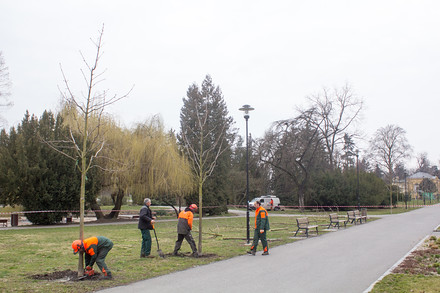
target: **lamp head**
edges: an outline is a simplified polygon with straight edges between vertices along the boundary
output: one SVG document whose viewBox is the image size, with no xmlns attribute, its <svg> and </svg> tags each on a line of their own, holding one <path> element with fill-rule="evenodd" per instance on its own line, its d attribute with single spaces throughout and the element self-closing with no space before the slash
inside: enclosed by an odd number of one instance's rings
<svg viewBox="0 0 440 293">
<path fill-rule="evenodd" d="M 245 119 L 248 119 L 249 117 L 249 112 L 255 109 L 253 108 L 249 105 L 245 104 L 247 105 L 244 105 L 240 108 L 239 109 L 240 111 L 244 111 L 244 115 Z"/>
</svg>

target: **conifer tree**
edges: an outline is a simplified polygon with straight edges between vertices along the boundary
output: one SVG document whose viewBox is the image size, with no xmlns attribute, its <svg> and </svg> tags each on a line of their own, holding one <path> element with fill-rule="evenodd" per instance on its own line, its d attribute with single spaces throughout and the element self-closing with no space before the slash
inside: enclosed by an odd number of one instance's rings
<svg viewBox="0 0 440 293">
<path fill-rule="evenodd" d="M 225 173 L 230 162 L 229 151 L 235 137 L 232 127 L 233 121 L 232 117 L 228 116 L 227 108 L 221 90 L 213 84 L 211 77 L 207 75 L 200 89 L 197 84 L 193 84 L 188 88 L 187 97 L 182 100 L 184 104 L 181 110 L 180 119 L 181 129 L 179 137 L 179 141 L 183 148 L 184 152 L 189 159 L 196 181 L 198 199 L 192 199 L 194 203 L 198 201 L 199 209 L 199 243 L 198 248 L 200 255 L 202 252 L 202 221 L 204 210 L 205 199 L 209 200 L 207 204 L 225 206 L 226 204 L 226 196 L 221 190 L 225 183 L 226 177 Z M 208 178 L 212 177 L 213 181 L 208 185 Z"/>
</svg>

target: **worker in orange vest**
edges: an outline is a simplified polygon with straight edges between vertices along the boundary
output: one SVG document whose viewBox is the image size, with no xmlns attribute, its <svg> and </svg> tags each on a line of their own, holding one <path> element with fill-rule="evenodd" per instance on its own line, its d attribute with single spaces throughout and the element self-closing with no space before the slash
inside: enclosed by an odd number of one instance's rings
<svg viewBox="0 0 440 293">
<path fill-rule="evenodd" d="M 256 254 L 256 248 L 260 239 L 263 247 L 263 255 L 269 255 L 268 247 L 267 242 L 266 235 L 266 231 L 270 229 L 268 215 L 267 211 L 262 207 L 260 201 L 256 201 L 254 205 L 256 209 L 255 214 L 255 227 L 252 247 L 248 253 L 254 255 Z"/>
<path fill-rule="evenodd" d="M 178 256 L 178 251 L 181 247 L 184 238 L 186 239 L 190 246 L 192 250 L 192 257 L 198 257 L 197 247 L 191 233 L 193 221 L 193 213 L 197 211 L 198 208 L 196 204 L 192 204 L 184 210 L 179 213 L 178 219 L 178 223 L 177 228 L 178 238 L 175 244 L 173 255 Z"/>
<path fill-rule="evenodd" d="M 75 254 L 81 251 L 85 252 L 85 260 L 86 270 L 85 274 L 92 276 L 94 273 L 93 266 L 95 262 L 104 275 L 104 279 L 112 279 L 112 275 L 105 262 L 105 258 L 113 246 L 113 242 L 109 239 L 103 236 L 99 236 L 95 237 L 91 237 L 83 240 L 76 240 L 72 243 L 73 253 Z"/>
</svg>

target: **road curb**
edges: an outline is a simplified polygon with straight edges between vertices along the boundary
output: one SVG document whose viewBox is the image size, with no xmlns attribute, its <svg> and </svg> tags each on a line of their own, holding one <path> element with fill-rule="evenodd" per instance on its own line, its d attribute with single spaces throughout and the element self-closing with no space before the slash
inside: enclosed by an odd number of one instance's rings
<svg viewBox="0 0 440 293">
<path fill-rule="evenodd" d="M 369 293 L 377 283 L 381 281 L 382 279 L 388 275 L 398 266 L 414 251 L 427 239 L 432 235 L 430 234 L 425 237 L 419 242 L 406 254 L 400 259 L 391 267 L 380 277 L 366 289 L 363 293 Z"/>
</svg>

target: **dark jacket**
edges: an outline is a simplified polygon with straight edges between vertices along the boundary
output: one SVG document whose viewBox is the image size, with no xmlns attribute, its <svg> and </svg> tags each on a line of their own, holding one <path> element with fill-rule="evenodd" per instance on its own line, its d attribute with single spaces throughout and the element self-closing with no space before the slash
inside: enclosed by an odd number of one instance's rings
<svg viewBox="0 0 440 293">
<path fill-rule="evenodd" d="M 192 230 L 193 218 L 193 212 L 188 208 L 186 208 L 185 211 L 180 212 L 179 215 L 177 229 L 177 233 L 180 234 L 186 235 L 187 234 Z"/>
<path fill-rule="evenodd" d="M 141 230 L 145 229 L 152 230 L 153 228 L 153 224 L 152 226 L 151 222 L 153 219 L 152 212 L 150 208 L 148 206 L 144 205 L 141 209 L 139 215 L 138 229 L 142 229 Z"/>
</svg>

